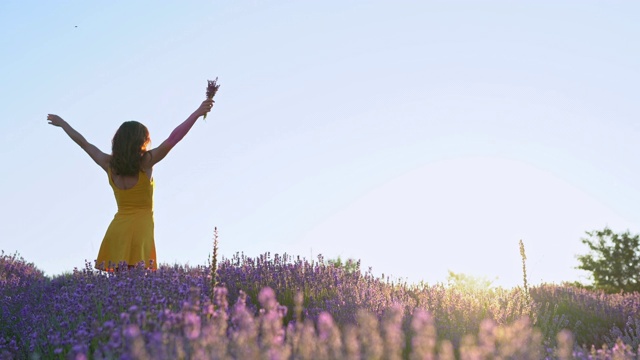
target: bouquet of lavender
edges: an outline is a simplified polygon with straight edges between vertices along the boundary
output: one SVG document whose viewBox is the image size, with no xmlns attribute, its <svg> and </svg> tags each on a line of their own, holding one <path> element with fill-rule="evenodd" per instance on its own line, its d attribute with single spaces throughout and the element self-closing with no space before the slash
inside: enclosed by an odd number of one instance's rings
<svg viewBox="0 0 640 360">
<path fill-rule="evenodd" d="M 220 86 L 217 82 L 218 79 L 217 76 L 215 80 L 208 80 L 208 83 L 206 91 L 206 95 L 207 99 L 213 99 L 213 98 L 217 92 Z M 206 113 L 202 119 L 206 119 L 207 114 Z"/>
</svg>

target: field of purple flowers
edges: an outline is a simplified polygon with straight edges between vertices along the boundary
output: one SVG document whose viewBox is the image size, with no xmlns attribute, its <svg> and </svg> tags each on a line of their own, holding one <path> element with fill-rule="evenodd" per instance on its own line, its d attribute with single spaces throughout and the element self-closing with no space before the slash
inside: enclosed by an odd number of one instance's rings
<svg viewBox="0 0 640 360">
<path fill-rule="evenodd" d="M 321 257 L 312 261 L 286 255 L 263 255 L 255 259 L 239 254 L 215 264 L 217 287 L 213 287 L 211 266 L 160 266 L 156 272 L 138 268 L 112 273 L 94 271 L 91 264 L 72 273 L 48 278 L 35 266 L 16 256 L 3 253 L 0 257 L 0 359 L 114 359 L 531 359 L 637 359 L 640 340 L 640 297 L 637 293 L 609 295 L 569 286 L 543 285 L 530 288 L 471 290 L 454 286 L 398 283 L 373 276 L 371 271 L 352 270 L 327 262 Z"/>
</svg>

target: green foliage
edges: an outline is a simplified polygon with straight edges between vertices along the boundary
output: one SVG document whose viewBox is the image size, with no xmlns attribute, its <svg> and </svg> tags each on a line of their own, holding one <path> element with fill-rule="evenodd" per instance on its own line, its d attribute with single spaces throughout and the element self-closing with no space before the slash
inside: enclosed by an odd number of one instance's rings
<svg viewBox="0 0 640 360">
<path fill-rule="evenodd" d="M 356 260 L 350 258 L 343 262 L 339 255 L 336 259 L 332 259 L 328 260 L 329 265 L 331 265 L 337 268 L 342 268 L 346 274 L 352 274 L 360 271 L 360 260 L 356 261 Z"/>
<path fill-rule="evenodd" d="M 219 243 L 217 227 L 214 227 L 214 232 L 213 251 L 210 262 L 211 268 L 211 290 L 210 295 L 212 303 L 214 302 L 215 294 L 215 289 L 218 285 L 218 264 L 217 266 L 218 247 Z"/>
<path fill-rule="evenodd" d="M 477 277 L 466 274 L 460 273 L 456 273 L 448 269 L 447 284 L 450 286 L 459 290 L 474 291 L 486 290 L 490 289 L 493 285 L 493 281 L 497 279 L 490 280 L 485 277 Z"/>
<path fill-rule="evenodd" d="M 564 281 L 560 284 L 565 287 L 571 287 L 588 290 L 592 291 L 596 291 L 596 290 L 593 285 L 587 284 L 585 284 L 579 281 Z"/>
<path fill-rule="evenodd" d="M 616 337 L 610 341 L 606 340 L 611 330 L 615 328 L 624 329 L 626 320 L 630 317 L 636 317 L 637 311 L 634 305 L 638 298 L 638 294 L 607 294 L 600 290 L 590 290 L 566 284 L 561 285 L 547 284 L 542 284 L 531 289 L 531 296 L 536 306 L 535 325 L 541 330 L 550 347 L 555 343 L 553 335 L 562 329 L 567 329 L 571 331 L 577 344 L 581 345 L 590 344 L 601 344 L 606 343 L 610 346 L 614 345 Z"/>
<path fill-rule="evenodd" d="M 608 228 L 598 231 L 586 232 L 589 237 L 581 239 L 582 243 L 589 247 L 590 253 L 576 256 L 581 265 L 575 268 L 590 272 L 594 288 L 613 293 L 621 291 L 628 292 L 640 291 L 640 235 L 631 235 L 629 231 L 619 234 Z"/>
<path fill-rule="evenodd" d="M 527 260 L 524 244 L 522 240 L 519 240 L 519 245 L 520 253 L 522 261 L 523 281 L 523 285 L 524 289 L 527 294 L 529 293 L 529 289 L 528 284 L 526 269 L 526 258 Z"/>
</svg>

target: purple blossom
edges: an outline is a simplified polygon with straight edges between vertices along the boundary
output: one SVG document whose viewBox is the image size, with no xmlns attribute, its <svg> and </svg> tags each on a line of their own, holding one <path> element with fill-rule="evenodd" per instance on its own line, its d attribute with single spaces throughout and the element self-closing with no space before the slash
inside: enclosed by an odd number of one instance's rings
<svg viewBox="0 0 640 360">
<path fill-rule="evenodd" d="M 567 286 L 545 285 L 530 288 L 532 303 L 528 302 L 519 288 L 472 292 L 463 292 L 441 285 L 394 283 L 360 270 L 348 273 L 319 257 L 316 261 L 269 253 L 253 258 L 240 254 L 219 262 L 218 273 L 221 287 L 211 287 L 209 267 L 159 266 L 157 271 L 149 272 L 143 266 L 114 273 L 99 272 L 87 264 L 71 273 L 47 279 L 34 265 L 3 253 L 0 262 L 0 358 L 27 358 L 34 353 L 43 358 L 137 358 L 170 359 L 178 357 L 195 358 L 320 358 L 331 359 L 372 357 L 424 359 L 437 354 L 443 359 L 456 352 L 465 356 L 528 358 L 630 358 L 637 355 L 640 342 L 640 294 L 605 294 Z"/>
</svg>

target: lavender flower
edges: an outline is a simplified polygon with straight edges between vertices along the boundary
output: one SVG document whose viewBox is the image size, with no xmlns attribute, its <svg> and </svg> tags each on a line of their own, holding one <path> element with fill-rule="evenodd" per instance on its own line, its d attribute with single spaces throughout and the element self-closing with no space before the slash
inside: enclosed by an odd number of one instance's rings
<svg viewBox="0 0 640 360">
<path fill-rule="evenodd" d="M 208 84 L 206 90 L 206 98 L 209 99 L 213 99 L 213 98 L 217 92 L 220 86 L 217 82 L 218 81 L 218 77 L 217 76 L 215 80 L 208 80 Z M 203 118 L 206 119 L 207 114 L 205 114 Z"/>
<path fill-rule="evenodd" d="M 544 285 L 529 287 L 530 299 L 519 288 L 469 292 L 441 285 L 392 283 L 372 275 L 371 271 L 349 273 L 327 263 L 321 257 L 312 262 L 297 257 L 267 253 L 254 259 L 239 253 L 229 259 L 222 258 L 217 267 L 220 283 L 211 299 L 211 261 L 204 266 L 159 265 L 157 272 L 146 272 L 144 266 L 115 273 L 98 272 L 88 263 L 82 268 L 51 278 L 46 277 L 35 267 L 14 256 L 0 255 L 0 359 L 24 358 L 167 359 L 181 358 L 202 359 L 272 358 L 277 359 L 347 359 L 382 358 L 437 359 L 453 359 L 456 353 L 462 358 L 574 359 L 637 358 L 640 342 L 640 294 L 606 294 L 564 285 Z"/>
</svg>

